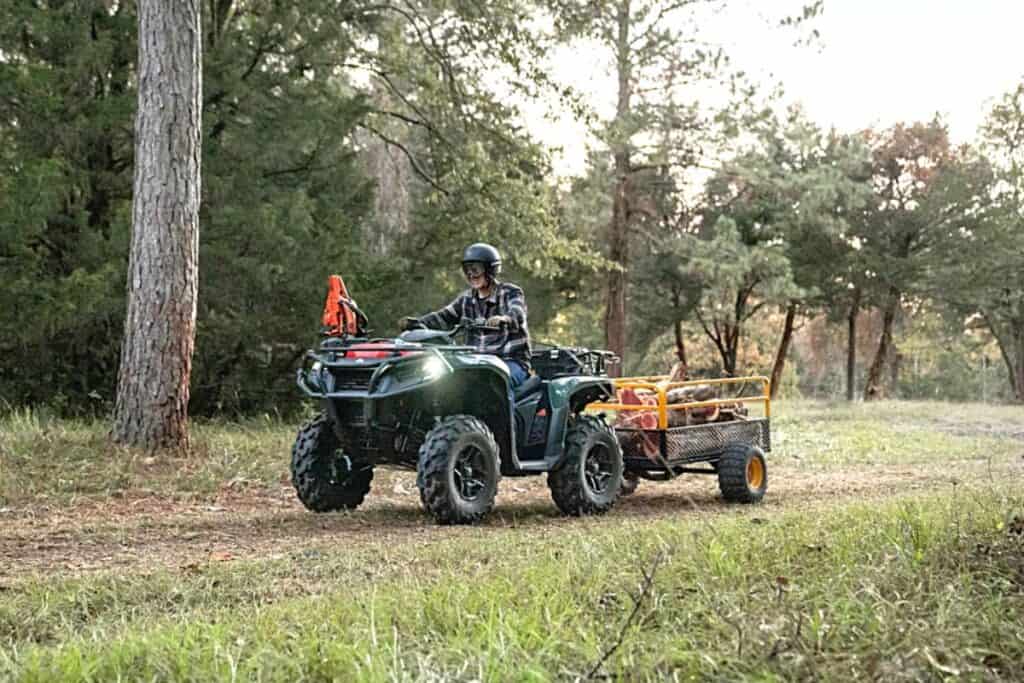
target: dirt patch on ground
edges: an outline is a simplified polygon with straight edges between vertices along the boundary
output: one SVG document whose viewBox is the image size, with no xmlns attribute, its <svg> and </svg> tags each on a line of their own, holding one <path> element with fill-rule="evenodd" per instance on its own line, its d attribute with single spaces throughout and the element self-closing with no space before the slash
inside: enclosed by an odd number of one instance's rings
<svg viewBox="0 0 1024 683">
<path fill-rule="evenodd" d="M 82 502 L 65 509 L 42 506 L 0 510 L 0 579 L 10 582 L 37 574 L 66 575 L 109 569 L 142 570 L 157 567 L 187 567 L 210 562 L 274 558 L 346 545 L 421 544 L 472 532 L 468 529 L 436 526 L 421 510 L 413 474 L 400 472 L 379 471 L 366 504 L 356 512 L 318 515 L 305 511 L 295 498 L 291 486 L 257 489 L 227 486 L 212 500 L 196 502 L 155 495 L 128 494 L 118 499 Z M 769 492 L 763 504 L 755 507 L 728 506 L 720 500 L 714 478 L 689 475 L 671 482 L 642 482 L 636 494 L 622 499 L 612 513 L 600 519 L 583 521 L 560 517 L 551 501 L 544 478 L 503 479 L 497 505 L 482 529 L 522 528 L 525 533 L 547 533 L 572 524 L 614 525 L 623 518 L 656 519 L 725 514 L 755 514 L 758 518 L 808 506 L 816 507 L 953 488 L 961 482 L 996 481 L 1024 475 L 1024 460 L 994 464 L 981 461 L 963 461 L 927 469 L 916 466 L 872 466 L 820 469 L 785 463 L 772 465 Z"/>
</svg>

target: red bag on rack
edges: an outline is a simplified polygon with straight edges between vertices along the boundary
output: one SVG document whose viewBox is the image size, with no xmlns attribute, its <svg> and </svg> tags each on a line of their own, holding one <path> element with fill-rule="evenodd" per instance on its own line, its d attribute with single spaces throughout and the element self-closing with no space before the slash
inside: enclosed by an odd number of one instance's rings
<svg viewBox="0 0 1024 683">
<path fill-rule="evenodd" d="M 340 275 L 329 275 L 328 280 L 328 290 L 322 317 L 322 332 L 327 336 L 359 336 L 361 333 L 358 315 L 354 309 L 353 304 L 343 280 Z"/>
</svg>

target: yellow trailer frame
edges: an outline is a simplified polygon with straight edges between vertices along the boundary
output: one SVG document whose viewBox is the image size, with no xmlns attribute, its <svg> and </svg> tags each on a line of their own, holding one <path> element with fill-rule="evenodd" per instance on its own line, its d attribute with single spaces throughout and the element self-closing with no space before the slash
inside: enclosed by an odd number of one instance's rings
<svg viewBox="0 0 1024 683">
<path fill-rule="evenodd" d="M 613 379 L 617 398 L 621 389 L 633 389 L 647 392 L 656 398 L 656 403 L 632 404 L 609 400 L 588 404 L 587 411 L 608 413 L 655 412 L 657 416 L 657 428 L 647 429 L 634 425 L 615 427 L 623 451 L 624 467 L 648 479 L 672 478 L 683 473 L 716 474 L 720 457 L 729 445 L 740 443 L 758 447 L 763 451 L 771 450 L 770 428 L 771 404 L 769 378 L 760 375 L 704 380 L 674 381 L 668 376 L 625 377 Z M 745 405 L 763 405 L 763 416 L 738 418 L 733 420 L 671 427 L 669 416 L 674 411 L 687 412 L 699 408 Z M 761 393 L 749 396 L 737 396 L 669 404 L 668 395 L 673 389 L 699 386 L 740 387 L 758 385 Z M 711 465 L 711 469 L 690 467 L 702 463 Z"/>
<path fill-rule="evenodd" d="M 752 376 L 706 380 L 670 381 L 670 376 L 644 376 L 640 377 L 616 378 L 613 382 L 616 389 L 640 389 L 655 392 L 657 399 L 658 429 L 669 429 L 668 415 L 670 411 L 688 411 L 695 408 L 753 403 L 763 404 L 765 418 L 771 418 L 770 380 L 764 376 Z M 668 392 L 675 389 L 705 385 L 718 386 L 745 385 L 760 382 L 763 392 L 757 396 L 717 399 L 669 404 L 667 398 Z M 588 410 L 601 411 L 650 411 L 654 406 L 647 404 L 624 404 L 620 402 L 601 402 L 588 405 Z"/>
</svg>

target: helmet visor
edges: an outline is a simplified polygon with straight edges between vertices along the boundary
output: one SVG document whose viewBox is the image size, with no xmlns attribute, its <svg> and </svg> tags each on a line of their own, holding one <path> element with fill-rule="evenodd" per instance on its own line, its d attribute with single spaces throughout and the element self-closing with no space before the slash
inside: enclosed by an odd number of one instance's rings
<svg viewBox="0 0 1024 683">
<path fill-rule="evenodd" d="M 466 262 L 462 264 L 463 273 L 468 277 L 476 277 L 484 275 L 486 271 L 484 264 L 480 262 Z"/>
</svg>

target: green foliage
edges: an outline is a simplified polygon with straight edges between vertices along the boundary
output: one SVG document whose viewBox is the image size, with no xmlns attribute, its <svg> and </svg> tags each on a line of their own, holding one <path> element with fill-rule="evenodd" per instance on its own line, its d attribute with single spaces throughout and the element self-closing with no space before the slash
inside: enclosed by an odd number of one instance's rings
<svg viewBox="0 0 1024 683">
<path fill-rule="evenodd" d="M 1007 370 L 1011 388 L 1018 401 L 1024 401 L 1024 287 L 1020 275 L 1024 270 L 1024 83 L 1007 94 L 992 108 L 983 130 L 983 157 L 974 159 L 972 165 L 964 170 L 959 185 L 948 188 L 949 192 L 963 193 L 962 186 L 977 187 L 968 215 L 950 230 L 947 239 L 935 250 L 936 256 L 925 279 L 936 297 L 961 323 L 987 331 L 995 340 Z"/>
<path fill-rule="evenodd" d="M 367 2 L 250 3 L 219 0 L 204 4 L 204 132 L 198 327 L 192 382 L 192 413 L 247 412 L 296 404 L 292 370 L 317 330 L 327 274 L 339 271 L 381 335 L 398 314 L 435 307 L 462 286 L 457 257 L 466 243 L 489 238 L 505 250 L 513 272 L 548 282 L 565 265 L 598 263 L 587 245 L 560 234 L 553 214 L 545 154 L 515 123 L 517 112 L 491 95 L 489 78 L 497 66 L 507 64 L 513 78 L 544 85 L 529 59 L 539 48 L 523 29 L 529 8 L 517 2 L 478 4 L 425 1 L 393 6 Z M 0 141 L 0 269 L 5 281 L 0 318 L 0 398 L 13 405 L 46 403 L 68 413 L 102 412 L 112 399 L 124 310 L 124 283 L 132 185 L 135 4 L 97 1 L 38 7 L 17 5 L 0 8 Z M 413 234 L 390 236 L 384 248 L 375 250 L 374 186 L 361 157 L 374 144 L 394 149 L 413 172 L 410 210 Z"/>
</svg>

